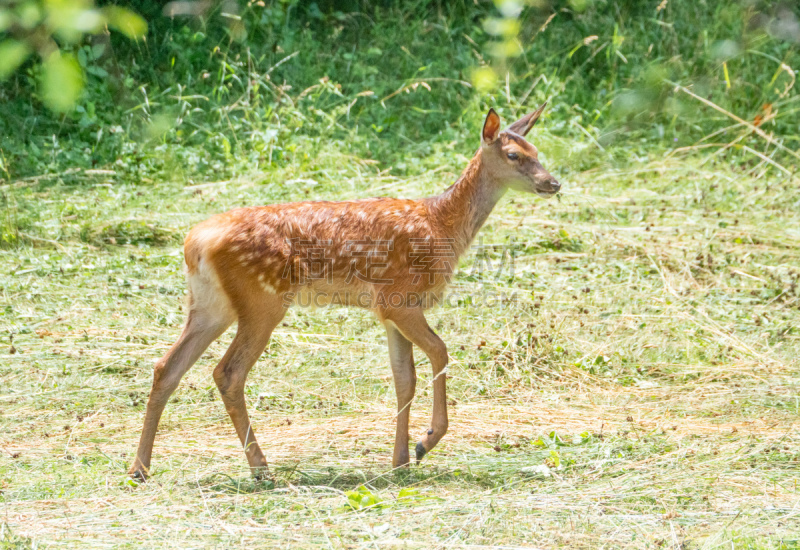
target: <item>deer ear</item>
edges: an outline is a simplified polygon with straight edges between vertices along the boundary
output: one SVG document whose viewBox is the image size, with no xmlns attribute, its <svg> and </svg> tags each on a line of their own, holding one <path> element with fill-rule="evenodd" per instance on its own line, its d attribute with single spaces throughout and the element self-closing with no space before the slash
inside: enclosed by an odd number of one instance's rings
<svg viewBox="0 0 800 550">
<path fill-rule="evenodd" d="M 500 119 L 494 109 L 491 108 L 485 120 L 482 132 L 482 143 L 486 144 L 490 144 L 497 138 L 500 131 Z"/>
<path fill-rule="evenodd" d="M 546 102 L 535 111 L 523 117 L 509 126 L 508 130 L 521 136 L 527 135 L 528 133 L 538 120 L 540 116 L 547 104 Z"/>
</svg>

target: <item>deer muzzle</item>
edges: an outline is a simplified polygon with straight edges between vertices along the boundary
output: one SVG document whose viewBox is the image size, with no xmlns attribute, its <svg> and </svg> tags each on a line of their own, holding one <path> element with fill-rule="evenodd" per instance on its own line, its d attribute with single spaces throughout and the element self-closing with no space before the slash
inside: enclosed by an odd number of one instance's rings
<svg viewBox="0 0 800 550">
<path fill-rule="evenodd" d="M 536 188 L 537 195 L 548 197 L 554 195 L 559 192 L 561 188 L 561 184 L 554 178 L 552 176 L 537 183 Z"/>
</svg>

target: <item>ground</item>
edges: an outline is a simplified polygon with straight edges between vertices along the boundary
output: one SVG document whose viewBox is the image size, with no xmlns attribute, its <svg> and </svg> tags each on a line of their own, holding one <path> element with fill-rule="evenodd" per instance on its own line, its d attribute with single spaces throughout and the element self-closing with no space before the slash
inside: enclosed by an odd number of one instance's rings
<svg viewBox="0 0 800 550">
<path fill-rule="evenodd" d="M 155 445 L 153 480 L 139 485 L 124 474 L 134 455 L 154 363 L 178 336 L 183 318 L 182 236 L 196 221 L 234 206 L 311 198 L 418 197 L 442 190 L 452 182 L 466 159 L 453 153 L 452 165 L 403 179 L 345 156 L 321 170 L 249 174 L 226 182 L 121 184 L 112 169 L 72 173 L 76 185 L 45 177 L 12 182 L 5 189 L 4 223 L 28 219 L 17 245 L 0 250 L 3 333 L 0 404 L 0 548 L 86 547 L 557 548 L 799 548 L 800 540 L 798 352 L 800 348 L 800 196 L 797 179 L 762 164 L 732 167 L 722 159 L 675 156 L 561 176 L 559 168 L 545 164 L 565 185 L 560 201 L 509 193 L 479 236 L 484 247 L 463 260 L 450 302 L 429 313 L 429 321 L 448 345 L 451 425 L 447 436 L 420 464 L 399 472 L 391 469 L 395 403 L 383 328 L 367 313 L 343 309 L 292 309 L 249 377 L 247 396 L 255 428 L 275 479 L 254 482 L 210 374 L 234 332 L 213 345 L 186 377 L 166 409 Z M 416 353 L 420 380 L 412 414 L 412 443 L 428 426 L 431 407 L 429 363 Z"/>
</svg>

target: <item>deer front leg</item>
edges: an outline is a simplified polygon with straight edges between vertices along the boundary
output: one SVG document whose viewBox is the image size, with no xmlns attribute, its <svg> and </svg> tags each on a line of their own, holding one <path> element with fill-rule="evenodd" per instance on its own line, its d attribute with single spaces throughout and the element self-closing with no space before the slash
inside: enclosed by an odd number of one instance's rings
<svg viewBox="0 0 800 550">
<path fill-rule="evenodd" d="M 393 310 L 384 314 L 387 319 L 393 322 L 404 336 L 423 351 L 428 357 L 433 367 L 433 412 L 431 425 L 427 433 L 416 445 L 416 458 L 418 462 L 436 445 L 445 434 L 448 428 L 448 422 L 446 396 L 446 368 L 448 361 L 446 345 L 433 331 L 428 324 L 421 309 L 417 308 L 408 308 Z"/>
<path fill-rule="evenodd" d="M 415 394 L 416 374 L 413 358 L 413 345 L 397 328 L 392 322 L 386 322 L 386 327 L 390 360 L 397 397 L 396 436 L 392 465 L 396 468 L 409 465 L 409 428 L 410 408 Z"/>
</svg>

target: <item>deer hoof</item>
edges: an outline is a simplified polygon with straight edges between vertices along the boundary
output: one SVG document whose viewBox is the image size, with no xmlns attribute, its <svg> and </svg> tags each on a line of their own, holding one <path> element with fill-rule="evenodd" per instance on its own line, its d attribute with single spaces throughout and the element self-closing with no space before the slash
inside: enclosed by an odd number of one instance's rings
<svg viewBox="0 0 800 550">
<path fill-rule="evenodd" d="M 268 467 L 264 466 L 265 467 L 260 467 L 252 468 L 251 471 L 254 480 L 259 481 L 265 481 L 272 480 Z"/>
<path fill-rule="evenodd" d="M 137 482 L 146 482 L 148 479 L 148 475 L 142 470 L 131 470 L 127 473 L 131 479 Z"/>
<path fill-rule="evenodd" d="M 138 461 L 128 470 L 127 474 L 135 481 L 144 482 L 148 480 L 149 474 L 149 469 L 146 467 L 138 463 Z"/>
<path fill-rule="evenodd" d="M 421 461 L 427 452 L 427 451 L 422 443 L 423 442 L 418 442 L 415 448 L 415 450 L 416 458 L 417 462 Z"/>
</svg>

